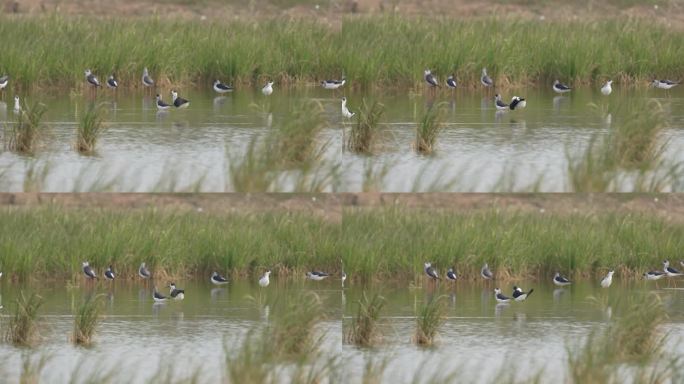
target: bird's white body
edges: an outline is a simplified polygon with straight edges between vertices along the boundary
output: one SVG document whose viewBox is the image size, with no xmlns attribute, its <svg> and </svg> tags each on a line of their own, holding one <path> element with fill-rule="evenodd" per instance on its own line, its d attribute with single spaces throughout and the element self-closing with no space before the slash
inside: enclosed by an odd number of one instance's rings
<svg viewBox="0 0 684 384">
<path fill-rule="evenodd" d="M 669 80 L 653 80 L 652 85 L 657 88 L 662 89 L 670 89 L 678 85 L 680 83 Z"/>
<path fill-rule="evenodd" d="M 431 263 L 427 262 L 425 263 L 424 264 L 424 270 L 425 272 L 428 276 L 429 277 L 435 280 L 439 279 L 439 276 L 436 270 L 432 267 Z"/>
<path fill-rule="evenodd" d="M 658 280 L 666 276 L 666 274 L 665 272 L 657 271 L 649 271 L 643 275 L 645 279 L 650 280 Z"/>
<path fill-rule="evenodd" d="M 149 271 L 146 267 L 146 263 L 142 262 L 140 266 L 138 272 L 139 276 L 144 279 L 147 279 L 151 277 L 151 275 Z"/>
<path fill-rule="evenodd" d="M 95 271 L 90 267 L 88 262 L 83 262 L 82 264 L 82 268 L 85 276 L 89 279 L 96 279 L 97 277 Z"/>
<path fill-rule="evenodd" d="M 612 279 L 614 272 L 614 271 L 610 270 L 607 275 L 602 279 L 600 283 L 601 287 L 606 288 L 610 287 L 612 283 Z"/>
<path fill-rule="evenodd" d="M 157 94 L 156 97 L 156 105 L 158 110 L 168 110 L 171 106 L 163 101 L 161 95 Z"/>
<path fill-rule="evenodd" d="M 610 95 L 612 92 L 612 80 L 608 80 L 602 87 L 601 89 L 601 93 L 606 96 Z"/>
<path fill-rule="evenodd" d="M 110 75 L 106 83 L 108 88 L 112 89 L 116 89 L 118 87 L 118 83 L 114 77 L 113 75 Z"/>
<path fill-rule="evenodd" d="M 270 81 L 262 88 L 262 93 L 267 96 L 271 95 L 273 92 L 273 86 L 274 82 Z"/>
<path fill-rule="evenodd" d="M 343 117 L 347 118 L 348 119 L 352 118 L 355 114 L 355 113 L 350 112 L 348 108 L 347 107 L 347 101 L 346 97 L 343 97 L 342 100 L 341 109 Z"/>
<path fill-rule="evenodd" d="M 489 268 L 487 263 L 485 263 L 481 270 L 481 275 L 484 279 L 488 280 L 493 278 L 493 275 Z"/>
<path fill-rule="evenodd" d="M 677 270 L 671 267 L 670 267 L 668 259 L 663 262 L 663 270 L 668 277 L 676 277 L 684 275 L 684 274 Z"/>
<path fill-rule="evenodd" d="M 233 91 L 233 87 L 230 86 L 222 83 L 218 80 L 215 80 L 213 87 L 214 91 L 221 94 Z"/>
<path fill-rule="evenodd" d="M 93 74 L 92 73 L 90 69 L 86 69 L 85 72 L 85 76 L 88 83 L 95 87 L 100 87 L 101 85 L 99 81 L 95 75 Z"/>
<path fill-rule="evenodd" d="M 179 300 L 179 301 L 184 299 L 184 291 L 177 288 L 175 284 L 171 283 L 169 286 L 170 292 L 170 296 L 175 300 Z"/>
<path fill-rule="evenodd" d="M 266 271 L 263 276 L 259 279 L 259 285 L 262 287 L 267 287 L 270 283 L 270 275 L 271 271 Z"/>
<path fill-rule="evenodd" d="M 446 83 L 447 87 L 451 89 L 456 89 L 457 87 L 457 83 L 453 74 L 447 78 Z"/>
<path fill-rule="evenodd" d="M 495 297 L 498 303 L 507 303 L 511 301 L 511 298 L 504 295 L 503 294 L 499 288 L 495 288 L 494 293 L 495 291 Z"/>
<path fill-rule="evenodd" d="M 533 290 L 534 289 L 530 289 L 528 292 L 524 292 L 520 287 L 514 286 L 513 297 L 514 301 L 520 302 L 525 301 L 528 297 L 528 296 L 532 294 Z"/>
<path fill-rule="evenodd" d="M 150 87 L 154 85 L 154 79 L 153 81 L 149 75 L 148 70 L 145 66 L 141 80 L 144 87 Z"/>
<path fill-rule="evenodd" d="M 507 110 L 509 109 L 509 105 L 504 102 L 499 94 L 496 94 L 495 97 L 495 105 L 497 110 Z"/>
<path fill-rule="evenodd" d="M 566 278 L 562 276 L 557 272 L 554 277 L 553 280 L 554 284 L 558 286 L 566 286 L 571 284 L 571 282 Z"/>
<path fill-rule="evenodd" d="M 317 271 L 312 271 L 306 273 L 308 279 L 316 281 L 320 281 L 330 276 L 326 273 L 321 272 Z"/>
<path fill-rule="evenodd" d="M 526 107 L 526 99 L 517 96 L 513 96 L 509 105 L 510 109 L 513 110 L 518 109 L 522 109 Z"/>
<path fill-rule="evenodd" d="M 18 113 L 19 112 L 21 111 L 20 99 L 19 96 L 15 96 L 14 99 L 14 111 Z"/>
<path fill-rule="evenodd" d="M 341 80 L 327 80 L 321 81 L 321 86 L 325 89 L 335 90 L 341 87 L 346 83 L 346 79 L 342 78 Z"/>
<path fill-rule="evenodd" d="M 567 93 L 571 91 L 571 88 L 566 85 L 561 83 L 557 80 L 555 80 L 552 88 L 555 92 L 560 94 Z"/>
<path fill-rule="evenodd" d="M 177 108 L 186 108 L 190 105 L 189 101 L 179 97 L 177 92 L 173 89 L 171 92 L 173 103 L 173 105 Z"/>
<path fill-rule="evenodd" d="M 486 87 L 490 87 L 493 86 L 493 82 L 491 78 L 488 76 L 486 68 L 484 68 L 482 69 L 481 78 L 481 84 Z"/>
<path fill-rule="evenodd" d="M 437 80 L 428 68 L 424 72 L 424 79 L 428 84 L 431 87 L 439 87 L 439 84 Z"/>
<path fill-rule="evenodd" d="M 226 279 L 215 271 L 214 271 L 211 277 L 210 278 L 211 283 L 215 285 L 223 285 L 228 284 L 228 280 Z"/>
<path fill-rule="evenodd" d="M 4 74 L 1 78 L 0 76 L 0 90 L 3 90 L 8 85 L 9 81 L 9 76 L 5 75 Z"/>
</svg>

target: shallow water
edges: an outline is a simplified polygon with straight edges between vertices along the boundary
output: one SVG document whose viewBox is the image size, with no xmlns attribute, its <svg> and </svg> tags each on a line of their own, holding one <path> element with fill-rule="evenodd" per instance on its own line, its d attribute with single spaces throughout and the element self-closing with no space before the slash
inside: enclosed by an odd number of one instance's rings
<svg viewBox="0 0 684 384">
<path fill-rule="evenodd" d="M 49 109 L 45 120 L 52 130 L 34 156 L 19 155 L 6 150 L 0 154 L 0 190 L 7 191 L 30 189 L 57 191 L 109 190 L 116 191 L 172 191 L 192 189 L 215 192 L 232 190 L 228 168 L 229 161 L 239 158 L 252 138 L 267 132 L 270 126 L 289 119 L 291 112 L 300 100 L 315 99 L 323 103 L 328 124 L 319 141 L 328 143 L 325 156 L 329 163 L 340 165 L 340 175 L 328 190 L 361 191 L 364 169 L 369 161 L 380 175 L 385 170 L 380 189 L 387 191 L 406 191 L 431 189 L 459 191 L 506 191 L 525 190 L 536 184 L 540 191 L 568 191 L 568 157 L 582 152 L 592 138 L 605 135 L 611 127 L 605 116 L 587 105 L 594 103 L 601 108 L 633 98 L 645 101 L 654 97 L 663 103 L 670 126 L 661 139 L 669 142 L 664 158 L 672 163 L 684 160 L 684 88 L 667 91 L 652 89 L 622 89 L 617 85 L 612 95 L 605 97 L 598 90 L 580 89 L 559 97 L 550 90 L 520 89 L 506 91 L 506 101 L 514 94 L 526 96 L 529 101 L 525 110 L 496 113 L 492 98 L 493 94 L 478 90 L 441 91 L 434 95 L 427 90 L 362 93 L 347 89 L 333 92 L 316 87 L 277 90 L 269 98 L 247 87 L 218 98 L 210 89 L 181 92 L 192 103 L 188 109 L 158 113 L 152 95 L 102 92 L 109 109 L 106 119 L 110 129 L 102 135 L 95 156 L 79 155 L 74 149 L 75 127 L 88 97 L 59 94 L 35 94 L 28 98 L 43 101 Z M 340 98 L 343 94 L 349 98 L 350 109 L 355 110 L 364 97 L 380 100 L 387 107 L 382 121 L 385 133 L 373 156 L 358 155 L 343 150 L 345 123 L 340 115 Z M 435 156 L 418 155 L 412 149 L 414 122 L 427 104 L 441 102 L 447 107 L 446 127 L 439 137 Z M 13 120 L 11 95 L 3 95 L 7 108 L 0 107 L 0 121 Z M 269 116 L 259 111 L 266 105 L 274 112 Z M 35 174 L 26 184 L 24 179 L 31 167 Z M 613 124 L 621 117 L 612 115 Z"/>
<path fill-rule="evenodd" d="M 457 370 L 457 378 L 488 382 L 503 368 L 509 367 L 512 358 L 516 361 L 516 375 L 522 379 L 540 372 L 548 379 L 564 375 L 567 349 L 583 338 L 593 327 L 600 326 L 622 312 L 621 303 L 614 304 L 609 311 L 587 300 L 589 296 L 612 300 L 651 290 L 657 291 L 670 317 L 665 329 L 669 333 L 666 348 L 675 355 L 684 353 L 684 345 L 680 342 L 684 334 L 684 290 L 667 289 L 667 282 L 661 282 L 659 291 L 652 282 L 615 283 L 609 290 L 584 281 L 560 290 L 551 285 L 517 281 L 523 287 L 534 287 L 535 291 L 526 302 L 498 305 L 492 294 L 493 284 L 460 282 L 454 285 L 421 282 L 419 288 L 409 284 L 391 283 L 370 288 L 381 292 L 387 303 L 382 312 L 382 343 L 374 349 L 359 349 L 343 342 L 343 333 L 356 312 L 356 301 L 362 294 L 364 288 L 355 286 L 340 290 L 339 281 L 298 281 L 278 282 L 277 275 L 269 288 L 261 289 L 256 284 L 239 281 L 220 288 L 198 281 L 177 282 L 187 291 L 185 300 L 156 306 L 151 299 L 151 288 L 141 283 L 119 281 L 112 285 L 102 282 L 94 285 L 78 282 L 79 286 L 47 285 L 29 287 L 44 297 L 45 303 L 41 310 L 42 342 L 31 351 L 0 344 L 1 370 L 5 378 L 16 378 L 23 353 L 37 360 L 41 355 L 50 357 L 40 374 L 46 382 L 63 382 L 96 372 L 107 372 L 112 366 L 118 381 L 143 382 L 158 379 L 159 372 L 171 373 L 176 378 L 188 377 L 200 368 L 200 382 L 212 382 L 221 377 L 225 355 L 235 352 L 246 332 L 268 322 L 270 310 L 262 304 L 279 295 L 296 295 L 303 291 L 312 291 L 318 294 L 323 302 L 327 318 L 320 327 L 322 358 L 337 357 L 343 362 L 346 382 L 358 382 L 366 360 L 387 361 L 384 382 L 410 382 L 413 377 L 428 378 L 438 372 Z M 89 348 L 73 347 L 68 340 L 73 322 L 71 308 L 85 296 L 94 293 L 105 294 L 106 314 L 97 329 L 95 346 Z M 447 320 L 441 329 L 436 347 L 425 349 L 413 346 L 414 312 L 431 296 L 438 295 L 448 302 Z M 2 285 L 2 303 L 6 307 L 0 311 L 0 322 L 6 325 L 14 296 L 23 288 L 5 281 Z"/>
</svg>

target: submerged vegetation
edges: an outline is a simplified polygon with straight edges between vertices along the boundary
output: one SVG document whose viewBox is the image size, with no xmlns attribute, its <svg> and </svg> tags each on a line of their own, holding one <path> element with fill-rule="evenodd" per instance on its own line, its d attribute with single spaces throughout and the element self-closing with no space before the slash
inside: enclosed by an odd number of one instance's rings
<svg viewBox="0 0 684 384">
<path fill-rule="evenodd" d="M 423 154 L 429 154 L 434 151 L 437 138 L 443 127 L 442 123 L 443 115 L 443 109 L 442 104 L 433 105 L 435 104 L 429 106 L 425 112 L 422 115 L 416 125 L 416 137 L 414 146 L 417 152 Z"/>
<path fill-rule="evenodd" d="M 414 340 L 417 345 L 424 346 L 432 346 L 436 341 L 437 334 L 439 329 L 444 322 L 446 309 L 444 303 L 444 296 L 431 296 L 422 306 L 417 314 L 416 321 L 416 330 Z"/>
<path fill-rule="evenodd" d="M 17 346 L 31 346 L 39 339 L 38 330 L 37 317 L 38 311 L 43 303 L 43 299 L 36 294 L 27 295 L 23 292 L 20 292 L 16 299 L 14 313 L 10 320 L 5 333 L 5 340 Z"/>
<path fill-rule="evenodd" d="M 496 84 L 501 87 L 511 83 L 548 82 L 558 77 L 571 82 L 592 82 L 603 76 L 614 76 L 627 80 L 648 80 L 654 74 L 679 78 L 680 58 L 684 53 L 684 36 L 674 28 L 638 20 L 566 21 L 521 20 L 496 18 L 476 20 L 390 16 L 343 17 L 340 28 L 311 20 L 276 18 L 268 22 L 238 21 L 189 21 L 154 18 L 126 20 L 54 16 L 19 18 L 0 16 L 0 50 L 3 54 L 3 70 L 12 76 L 12 81 L 23 86 L 35 85 L 72 86 L 83 83 L 82 71 L 89 67 L 102 78 L 115 71 L 121 87 L 142 87 L 139 80 L 143 67 L 147 66 L 160 85 L 198 83 L 210 83 L 216 78 L 225 78 L 236 84 L 256 82 L 260 85 L 267 77 L 282 83 L 306 81 L 344 74 L 350 83 L 364 87 L 410 85 L 420 82 L 423 70 L 427 67 L 438 75 L 454 72 L 460 84 L 477 86 L 481 67 L 487 67 Z"/>
<path fill-rule="evenodd" d="M 684 241 L 684 225 L 678 221 L 643 213 L 557 213 L 484 210 L 454 212 L 429 209 L 378 208 L 358 210 L 340 208 L 342 216 L 320 216 L 305 212 L 222 213 L 218 212 L 174 212 L 163 210 L 120 211 L 115 209 L 53 208 L 3 208 L 0 212 L 0 263 L 5 274 L 20 278 L 67 277 L 80 273 L 80 263 L 87 259 L 99 273 L 104 266 L 113 265 L 121 278 L 135 277 L 140 263 L 145 262 L 158 275 L 206 275 L 217 269 L 237 275 L 248 274 L 259 268 L 270 268 L 275 276 L 301 274 L 314 265 L 330 273 L 340 272 L 340 255 L 345 255 L 345 270 L 356 282 L 390 278 L 411 278 L 422 273 L 423 262 L 430 261 L 440 272 L 453 265 L 462 279 L 476 279 L 481 266 L 487 262 L 497 278 L 542 276 L 568 270 L 571 278 L 590 274 L 602 268 L 616 268 L 621 275 L 640 275 L 646 270 L 660 265 L 663 259 L 678 260 Z"/>
<path fill-rule="evenodd" d="M 372 152 L 374 144 L 380 136 L 379 122 L 384 112 L 384 105 L 376 101 L 368 101 L 364 99 L 361 105 L 358 109 L 356 122 L 352 124 L 347 140 L 345 144 L 347 149 L 354 152 L 368 154 Z"/>
</svg>

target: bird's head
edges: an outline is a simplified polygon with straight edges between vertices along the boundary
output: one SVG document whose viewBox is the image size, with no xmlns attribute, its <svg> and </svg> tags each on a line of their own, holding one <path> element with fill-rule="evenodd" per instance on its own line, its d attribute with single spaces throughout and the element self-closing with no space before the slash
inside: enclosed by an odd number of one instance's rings
<svg viewBox="0 0 684 384">
<path fill-rule="evenodd" d="M 82 266 L 85 267 L 89 266 L 89 263 L 87 262 L 82 262 Z"/>
</svg>

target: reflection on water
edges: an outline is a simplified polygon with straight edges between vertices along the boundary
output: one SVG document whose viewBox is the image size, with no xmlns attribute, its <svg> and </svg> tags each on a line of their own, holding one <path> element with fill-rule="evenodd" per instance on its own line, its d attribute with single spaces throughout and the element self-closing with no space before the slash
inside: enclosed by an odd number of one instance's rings
<svg viewBox="0 0 684 384">
<path fill-rule="evenodd" d="M 521 189 L 538 182 L 541 191 L 567 191 L 568 156 L 582 153 L 592 137 L 606 135 L 620 117 L 605 113 L 610 106 L 632 98 L 644 100 L 655 97 L 662 103 L 670 126 L 664 138 L 670 144 L 664 157 L 673 161 L 684 161 L 684 89 L 663 92 L 654 89 L 621 91 L 618 87 L 609 98 L 588 89 L 573 90 L 569 95 L 557 96 L 549 90 L 521 89 L 506 91 L 505 101 L 513 94 L 524 95 L 529 102 L 524 110 L 496 111 L 491 95 L 471 90 L 430 94 L 408 94 L 396 91 L 371 94 L 354 93 L 349 88 L 336 95 L 320 88 L 300 89 L 293 90 L 280 89 L 268 98 L 247 88 L 222 97 L 208 91 L 185 91 L 193 106 L 183 110 L 157 111 L 153 96 L 121 92 L 114 96 L 105 92 L 103 99 L 109 102 L 108 129 L 99 141 L 96 156 L 80 156 L 73 148 L 77 116 L 87 101 L 77 97 L 67 98 L 49 94 L 31 95 L 48 105 L 47 121 L 51 129 L 35 156 L 29 157 L 6 151 L 0 153 L 1 190 L 17 191 L 22 189 L 27 168 L 49 162 L 49 172 L 39 187 L 47 191 L 66 191 L 105 184 L 110 191 L 149 191 L 197 184 L 202 191 L 231 191 L 231 186 L 226 181 L 230 159 L 240 159 L 253 136 L 265 134 L 278 124 L 290 118 L 291 111 L 304 99 L 318 100 L 324 105 L 327 128 L 321 133 L 320 142 L 327 143 L 323 158 L 340 167 L 341 174 L 334 187 L 338 191 L 360 191 L 364 185 L 363 175 L 369 161 L 389 168 L 381 186 L 384 191 L 408 191 L 415 189 L 414 180 L 457 180 L 448 188 L 463 191 L 494 191 L 502 180 L 502 175 L 515 171 L 507 182 L 511 189 Z M 370 157 L 343 151 L 344 123 L 340 115 L 340 96 L 348 96 L 351 109 L 356 111 L 364 98 L 376 98 L 386 106 L 382 127 L 384 131 L 378 150 Z M 439 136 L 435 156 L 419 156 L 411 148 L 415 140 L 414 123 L 427 104 L 443 102 L 447 111 L 444 129 Z M 15 119 L 0 103 L 0 120 L 6 121 Z M 174 178 L 172 182 L 162 182 L 166 178 Z"/>
<path fill-rule="evenodd" d="M 623 313 L 624 296 L 655 289 L 649 282 L 615 283 L 611 289 L 601 289 L 598 284 L 582 283 L 561 289 L 535 282 L 522 282 L 524 287 L 534 287 L 534 293 L 524 302 L 500 304 L 493 299 L 493 282 L 426 285 L 410 288 L 395 282 L 365 288 L 369 291 L 379 291 L 387 302 L 381 313 L 382 344 L 370 351 L 343 343 L 342 334 L 357 311 L 356 305 L 363 292 L 363 287 L 354 286 L 341 290 L 338 281 L 302 281 L 283 283 L 276 280 L 266 289 L 260 289 L 255 282 L 233 281 L 229 286 L 217 288 L 204 281 L 181 282 L 186 291 L 186 300 L 156 303 L 151 298 L 153 288 L 125 282 L 86 284 L 79 282 L 80 287 L 53 285 L 27 287 L 4 282 L 1 287 L 6 308 L 0 312 L 0 323 L 5 324 L 10 310 L 7 306 L 20 290 L 35 290 L 45 299 L 40 311 L 42 343 L 32 351 L 35 357 L 48 353 L 51 357 L 42 373 L 47 382 L 64 382 L 85 361 L 90 361 L 93 368 L 103 370 L 109 366 L 132 373 L 131 382 L 144 382 L 151 379 L 159 366 L 168 363 L 174 366 L 173 374 L 182 377 L 192 374 L 197 367 L 202 367 L 202 382 L 210 382 L 220 377 L 225 345 L 228 353 L 238 348 L 239 342 L 251 328 L 272 321 L 272 300 L 279 295 L 295 295 L 302 291 L 314 291 L 322 298 L 327 316 L 320 329 L 324 336 L 321 342 L 321 355 L 339 357 L 348 367 L 347 376 L 361 375 L 366 358 L 388 359 L 385 382 L 401 382 L 422 372 L 440 372 L 446 364 L 459 367 L 459 374 L 484 380 L 483 367 L 500 367 L 513 355 L 519 363 L 518 372 L 537 373 L 542 367 L 546 378 L 564 375 L 568 342 L 582 339 L 595 326 Z M 106 297 L 105 313 L 96 333 L 96 343 L 91 349 L 75 348 L 68 341 L 72 326 L 71 308 L 84 297 L 94 293 L 103 293 Z M 426 302 L 438 296 L 447 301 L 447 319 L 440 330 L 437 346 L 432 349 L 417 348 L 412 341 L 416 311 Z M 677 342 L 684 334 L 684 290 L 668 289 L 659 292 L 670 318 L 665 331 L 671 335 L 667 348 L 675 353 L 684 353 L 684 346 Z M 5 358 L 0 370 L 12 378 L 18 373 L 23 350 L 0 343 L 0 355 Z M 588 296 L 612 303 L 603 307 Z M 505 293 L 509 295 L 512 284 L 502 284 Z"/>
</svg>

